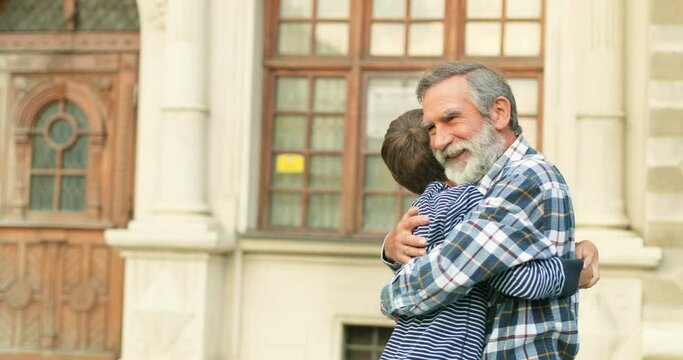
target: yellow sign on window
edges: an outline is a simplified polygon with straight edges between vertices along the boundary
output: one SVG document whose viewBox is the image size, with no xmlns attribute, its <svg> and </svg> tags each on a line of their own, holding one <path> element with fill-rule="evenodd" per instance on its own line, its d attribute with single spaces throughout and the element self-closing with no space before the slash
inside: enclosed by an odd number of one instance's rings
<svg viewBox="0 0 683 360">
<path fill-rule="evenodd" d="M 305 160 L 303 155 L 299 154 L 294 154 L 291 153 L 287 154 L 281 154 L 277 155 L 276 160 L 276 173 L 282 173 L 299 174 L 304 172 L 305 164 Z"/>
</svg>

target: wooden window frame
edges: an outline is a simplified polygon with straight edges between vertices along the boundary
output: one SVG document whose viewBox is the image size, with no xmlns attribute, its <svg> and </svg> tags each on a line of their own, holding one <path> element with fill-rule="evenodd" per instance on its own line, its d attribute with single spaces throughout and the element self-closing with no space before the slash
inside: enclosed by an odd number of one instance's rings
<svg viewBox="0 0 683 360">
<path fill-rule="evenodd" d="M 101 164 L 105 132 L 100 110 L 88 99 L 88 95 L 81 90 L 77 84 L 66 81 L 56 84 L 48 82 L 37 86 L 28 93 L 18 107 L 19 111 L 14 117 L 18 120 L 14 138 L 17 151 L 17 177 L 14 190 L 14 200 L 9 211 L 16 217 L 37 220 L 64 220 L 68 221 L 87 220 L 97 220 L 100 216 L 101 205 L 99 169 Z M 73 102 L 85 113 L 88 124 L 88 129 L 82 133 L 87 134 L 88 148 L 87 166 L 85 170 L 86 189 L 85 194 L 85 206 L 83 212 L 43 211 L 32 211 L 29 206 L 31 175 L 35 172 L 32 168 L 32 140 L 35 122 L 40 114 L 46 106 L 54 102 L 66 102 Z M 56 178 L 55 180 L 55 197 L 58 192 Z M 57 174 L 63 170 L 55 168 Z"/>
<path fill-rule="evenodd" d="M 258 217 L 258 230 L 267 233 L 276 232 L 285 235 L 374 239 L 383 236 L 385 232 L 363 231 L 363 211 L 365 164 L 364 138 L 365 134 L 367 78 L 372 74 L 390 75 L 417 73 L 444 61 L 463 60 L 482 62 L 511 78 L 533 78 L 538 81 L 537 140 L 537 148 L 542 151 L 544 54 L 546 0 L 540 0 L 540 19 L 506 19 L 506 0 L 502 0 L 501 18 L 495 19 L 481 19 L 481 21 L 501 21 L 501 55 L 504 47 L 505 21 L 538 21 L 541 27 L 539 55 L 531 57 L 496 56 L 490 57 L 465 55 L 465 27 L 468 20 L 466 10 L 467 0 L 445 0 L 444 17 L 442 21 L 444 28 L 444 47 L 442 56 L 408 56 L 408 28 L 411 23 L 424 21 L 409 18 L 410 0 L 406 0 L 406 11 L 404 18 L 388 21 L 403 23 L 405 32 L 404 51 L 402 56 L 374 56 L 370 54 L 370 29 L 373 22 L 372 15 L 372 1 L 350 0 L 348 53 L 343 56 L 315 55 L 314 43 L 308 56 L 278 55 L 279 4 L 281 0 L 264 0 L 264 36 L 263 51 L 264 83 L 262 96 L 263 112 L 263 128 Z M 340 228 L 335 231 L 318 231 L 305 228 L 281 228 L 268 225 L 269 180 L 271 175 L 274 102 L 276 79 L 278 75 L 325 74 L 341 74 L 346 78 L 347 96 L 341 197 L 342 196 Z M 411 193 L 401 188 L 396 194 L 399 199 Z M 311 41 L 315 41 L 314 27 L 311 27 Z M 400 201 L 396 207 L 403 207 Z"/>
</svg>

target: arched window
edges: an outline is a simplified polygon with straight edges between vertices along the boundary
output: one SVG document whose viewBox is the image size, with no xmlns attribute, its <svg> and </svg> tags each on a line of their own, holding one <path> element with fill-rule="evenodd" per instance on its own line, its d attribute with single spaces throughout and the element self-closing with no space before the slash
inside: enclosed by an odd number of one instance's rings
<svg viewBox="0 0 683 360">
<path fill-rule="evenodd" d="M 103 118 L 104 108 L 91 89 L 75 82 L 63 82 L 43 81 L 24 94 L 16 107 L 15 114 L 16 119 L 15 140 L 16 177 L 9 215 L 14 219 L 45 221 L 102 221 L 110 219 L 109 209 L 103 213 L 102 200 L 102 189 L 111 189 L 113 177 L 108 175 L 102 178 L 102 171 L 115 171 L 112 167 L 116 162 L 107 151 Z M 105 153 L 109 158 L 103 161 Z"/>
<path fill-rule="evenodd" d="M 86 207 L 86 196 L 88 149 L 88 124 L 85 113 L 73 102 L 66 100 L 58 100 L 47 104 L 38 114 L 30 131 L 31 139 L 31 157 L 29 195 L 29 211 L 64 212 L 83 212 Z"/>
</svg>

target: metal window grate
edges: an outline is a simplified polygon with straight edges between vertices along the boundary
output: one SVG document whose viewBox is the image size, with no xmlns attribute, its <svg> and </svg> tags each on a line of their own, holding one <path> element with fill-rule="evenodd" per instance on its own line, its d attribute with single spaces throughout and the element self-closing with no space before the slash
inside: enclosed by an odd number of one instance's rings
<svg viewBox="0 0 683 360">
<path fill-rule="evenodd" d="M 76 30 L 85 31 L 139 31 L 139 21 L 136 0 L 118 0 L 114 1 L 108 0 L 79 0 L 76 5 Z"/>
<path fill-rule="evenodd" d="M 19 31 L 58 31 L 64 29 L 66 24 L 63 15 L 63 0 L 4 0 L 0 9 L 0 32 Z"/>
<path fill-rule="evenodd" d="M 52 31 L 69 31 L 64 14 L 65 0 L 5 0 L 0 2 L 0 32 L 29 32 Z M 136 0 L 77 0 L 75 4 L 75 31 L 139 31 L 139 19 Z"/>
</svg>

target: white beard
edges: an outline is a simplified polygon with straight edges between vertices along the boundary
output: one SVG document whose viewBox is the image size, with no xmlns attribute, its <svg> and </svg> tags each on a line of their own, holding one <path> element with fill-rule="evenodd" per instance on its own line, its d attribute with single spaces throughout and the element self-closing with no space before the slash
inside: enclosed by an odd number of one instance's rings
<svg viewBox="0 0 683 360">
<path fill-rule="evenodd" d="M 505 150 L 505 145 L 504 141 L 494 128 L 490 120 L 485 119 L 481 131 L 469 140 L 462 140 L 455 144 L 451 144 L 444 150 L 434 150 L 434 154 L 436 158 L 444 167 L 446 177 L 450 180 L 457 184 L 474 184 L 479 182 Z M 466 161 L 450 162 L 446 161 L 463 151 L 469 151 L 469 157 Z"/>
</svg>

